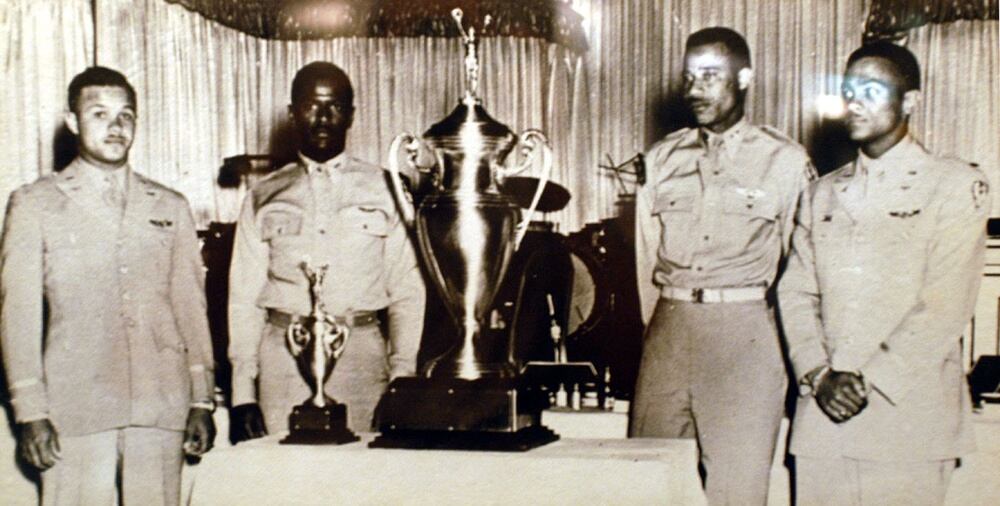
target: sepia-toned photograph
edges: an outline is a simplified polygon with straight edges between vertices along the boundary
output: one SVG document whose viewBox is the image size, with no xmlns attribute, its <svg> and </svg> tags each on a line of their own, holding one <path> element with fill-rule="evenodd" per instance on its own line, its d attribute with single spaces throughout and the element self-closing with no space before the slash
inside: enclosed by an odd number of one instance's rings
<svg viewBox="0 0 1000 506">
<path fill-rule="evenodd" d="M 0 504 L 16 506 L 414 505 L 971 506 L 1000 504 L 1000 196 L 1000 0 L 0 0 L 0 408 Z"/>
</svg>

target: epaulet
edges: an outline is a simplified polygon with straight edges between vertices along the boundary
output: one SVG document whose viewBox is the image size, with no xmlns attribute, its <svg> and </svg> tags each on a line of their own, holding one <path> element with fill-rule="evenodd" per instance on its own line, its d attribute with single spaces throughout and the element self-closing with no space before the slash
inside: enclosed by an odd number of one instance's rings
<svg viewBox="0 0 1000 506">
<path fill-rule="evenodd" d="M 183 194 L 176 190 L 166 185 L 137 172 L 133 171 L 133 175 L 140 181 L 145 184 L 174 197 L 186 200 Z"/>
<path fill-rule="evenodd" d="M 250 190 L 254 200 L 254 208 L 259 209 L 266 202 L 277 192 L 285 188 L 301 168 L 298 162 L 292 162 L 279 169 L 268 174 L 256 182 Z"/>
<path fill-rule="evenodd" d="M 694 132 L 696 132 L 696 130 L 689 127 L 685 127 L 678 130 L 676 130 L 664 136 L 649 147 L 646 151 L 647 156 L 653 154 L 655 151 L 666 148 L 670 149 L 684 140 Z"/>
<path fill-rule="evenodd" d="M 759 130 L 762 135 L 781 144 L 791 146 L 805 154 L 807 153 L 804 147 L 783 132 L 769 125 L 755 125 Z"/>
<path fill-rule="evenodd" d="M 932 155 L 942 170 L 942 175 L 951 179 L 966 180 L 987 180 L 986 176 L 976 163 L 973 163 L 953 155 L 935 156 Z"/>
<path fill-rule="evenodd" d="M 386 169 L 378 165 L 361 160 L 355 157 L 349 156 L 348 159 L 350 163 L 352 170 L 367 171 L 375 172 L 377 173 Z"/>
</svg>

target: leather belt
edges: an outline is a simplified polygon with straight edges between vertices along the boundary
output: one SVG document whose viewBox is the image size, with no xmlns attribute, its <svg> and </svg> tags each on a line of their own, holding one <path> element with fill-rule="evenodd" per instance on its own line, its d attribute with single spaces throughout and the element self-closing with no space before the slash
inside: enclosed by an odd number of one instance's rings
<svg viewBox="0 0 1000 506">
<path fill-rule="evenodd" d="M 355 311 L 344 315 L 335 315 L 334 317 L 337 322 L 341 324 L 345 324 L 349 327 L 354 328 L 377 324 L 379 320 L 376 311 Z M 279 327 L 286 328 L 292 323 L 299 321 L 305 317 L 288 313 L 272 308 L 268 308 L 267 313 L 267 321 L 272 324 Z"/>
<path fill-rule="evenodd" d="M 687 288 L 663 286 L 660 291 L 660 297 L 669 299 L 697 303 L 709 303 L 742 302 L 760 300 L 765 300 L 767 292 L 766 288 L 758 286 L 752 287 L 722 288 Z"/>
</svg>

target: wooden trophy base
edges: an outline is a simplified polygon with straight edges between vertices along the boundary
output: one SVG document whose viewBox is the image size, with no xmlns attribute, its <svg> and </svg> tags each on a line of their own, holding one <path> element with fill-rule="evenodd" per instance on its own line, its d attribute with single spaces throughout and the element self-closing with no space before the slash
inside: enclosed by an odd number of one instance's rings
<svg viewBox="0 0 1000 506">
<path fill-rule="evenodd" d="M 359 437 L 347 427 L 347 408 L 344 404 L 333 403 L 321 408 L 315 406 L 307 402 L 294 408 L 289 417 L 290 434 L 279 442 L 285 444 L 338 445 L 358 441 Z"/>
</svg>

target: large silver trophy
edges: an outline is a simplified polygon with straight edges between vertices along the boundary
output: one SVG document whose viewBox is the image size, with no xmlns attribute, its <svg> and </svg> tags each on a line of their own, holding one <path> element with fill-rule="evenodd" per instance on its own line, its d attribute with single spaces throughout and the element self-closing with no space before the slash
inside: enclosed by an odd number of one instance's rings
<svg viewBox="0 0 1000 506">
<path fill-rule="evenodd" d="M 540 425 L 540 412 L 548 405 L 545 393 L 527 390 L 519 381 L 519 372 L 512 359 L 510 336 L 485 331 L 493 300 L 543 192 L 551 170 L 551 152 L 544 134 L 532 129 L 518 135 L 488 115 L 477 96 L 479 65 L 475 28 L 463 29 L 461 9 L 451 11 L 464 39 L 465 92 L 460 104 L 442 121 L 430 127 L 421 138 L 408 133 L 398 136 L 390 147 L 389 170 L 397 200 L 401 203 L 403 217 L 416 234 L 423 263 L 459 332 L 448 351 L 428 363 L 417 378 L 399 378 L 390 385 L 376 412 L 376 424 L 383 435 L 372 446 L 462 446 L 522 449 L 556 439 L 555 435 Z M 542 174 L 527 214 L 522 220 L 520 209 L 499 191 L 505 179 L 533 167 L 540 157 Z M 404 191 L 399 160 L 403 158 L 412 177 L 412 195 Z M 423 167 L 418 162 L 422 154 L 433 162 Z M 415 212 L 409 203 L 418 202 Z"/>
<path fill-rule="evenodd" d="M 321 298 L 328 264 L 314 269 L 307 260 L 302 263 L 301 267 L 309 281 L 311 301 L 311 312 L 305 319 L 291 323 L 286 332 L 286 343 L 311 391 L 309 399 L 294 408 L 289 417 L 289 435 L 281 442 L 291 444 L 315 444 L 319 443 L 338 444 L 354 441 L 360 439 L 346 426 L 347 406 L 338 403 L 326 394 L 324 387 L 345 347 L 350 329 L 325 311 Z"/>
</svg>

